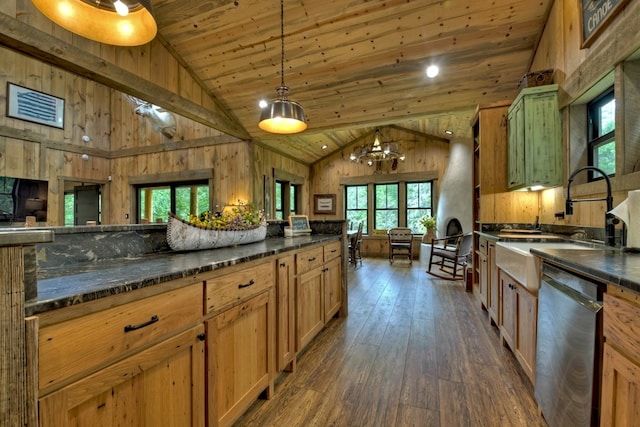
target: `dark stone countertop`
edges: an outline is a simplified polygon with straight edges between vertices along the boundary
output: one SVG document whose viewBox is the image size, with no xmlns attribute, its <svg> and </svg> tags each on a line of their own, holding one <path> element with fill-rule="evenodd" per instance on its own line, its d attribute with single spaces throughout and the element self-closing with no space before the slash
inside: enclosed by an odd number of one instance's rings
<svg viewBox="0 0 640 427">
<path fill-rule="evenodd" d="M 341 235 L 308 235 L 289 238 L 279 237 L 269 238 L 260 242 L 244 245 L 201 251 L 164 253 L 136 258 L 126 258 L 102 263 L 65 267 L 64 271 L 52 269 L 40 272 L 42 279 L 37 281 L 38 292 L 37 301 L 27 301 L 25 306 L 26 316 L 32 315 L 85 302 L 190 276 L 205 272 L 254 260 L 324 242 L 339 239 Z"/>
<path fill-rule="evenodd" d="M 636 292 L 640 292 L 640 253 L 625 252 L 617 248 L 586 250 L 552 249 L 531 248 L 531 253 L 546 261 L 565 267 L 600 281 L 625 287 Z"/>
</svg>

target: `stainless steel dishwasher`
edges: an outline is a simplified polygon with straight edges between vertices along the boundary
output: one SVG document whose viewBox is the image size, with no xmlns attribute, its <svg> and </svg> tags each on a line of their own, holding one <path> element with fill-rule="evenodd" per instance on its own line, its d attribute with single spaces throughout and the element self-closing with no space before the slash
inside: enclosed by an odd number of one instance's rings
<svg viewBox="0 0 640 427">
<path fill-rule="evenodd" d="M 581 427 L 598 425 L 602 343 L 602 295 L 605 286 L 543 262 L 542 277 L 539 292 L 536 358 L 536 370 L 534 396 L 547 422 L 550 427 L 565 427 L 574 426 Z"/>
</svg>

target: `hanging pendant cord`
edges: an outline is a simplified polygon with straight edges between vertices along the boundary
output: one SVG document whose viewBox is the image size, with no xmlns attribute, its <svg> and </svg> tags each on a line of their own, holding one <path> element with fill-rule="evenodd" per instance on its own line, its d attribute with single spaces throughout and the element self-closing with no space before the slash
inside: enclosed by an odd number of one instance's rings
<svg viewBox="0 0 640 427">
<path fill-rule="evenodd" d="M 284 45 L 284 0 L 281 0 L 281 86 L 285 88 L 284 75 L 284 58 L 285 54 Z"/>
</svg>

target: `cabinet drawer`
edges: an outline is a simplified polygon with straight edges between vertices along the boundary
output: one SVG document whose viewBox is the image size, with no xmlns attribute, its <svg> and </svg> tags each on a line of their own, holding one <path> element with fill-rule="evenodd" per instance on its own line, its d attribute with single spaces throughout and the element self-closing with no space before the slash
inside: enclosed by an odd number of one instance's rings
<svg viewBox="0 0 640 427">
<path fill-rule="evenodd" d="M 640 336 L 637 332 L 640 328 L 640 306 L 621 298 L 615 297 L 605 293 L 604 296 L 604 308 L 603 312 L 604 322 L 604 335 L 608 343 L 623 350 L 628 353 L 636 355 L 640 354 Z"/>
<path fill-rule="evenodd" d="M 206 286 L 206 312 L 209 313 L 220 309 L 233 303 L 245 300 L 262 292 L 274 285 L 274 271 L 273 262 L 269 262 L 252 267 L 212 279 L 207 281 Z"/>
<path fill-rule="evenodd" d="M 105 365 L 110 361 L 115 360 L 134 349 L 153 342 L 173 332 L 195 323 L 202 318 L 202 284 L 198 283 L 190 286 L 128 303 L 42 328 L 39 332 L 38 342 L 39 348 L 39 387 L 42 393 L 53 389 L 64 380 Z"/>
<path fill-rule="evenodd" d="M 296 273 L 299 274 L 304 273 L 322 265 L 324 261 L 324 250 L 323 246 L 316 247 L 299 252 L 296 256 Z"/>
<path fill-rule="evenodd" d="M 324 262 L 326 262 L 339 256 L 340 256 L 341 250 L 341 241 L 334 241 L 336 242 L 329 243 L 324 245 L 323 250 L 324 248 Z"/>
</svg>

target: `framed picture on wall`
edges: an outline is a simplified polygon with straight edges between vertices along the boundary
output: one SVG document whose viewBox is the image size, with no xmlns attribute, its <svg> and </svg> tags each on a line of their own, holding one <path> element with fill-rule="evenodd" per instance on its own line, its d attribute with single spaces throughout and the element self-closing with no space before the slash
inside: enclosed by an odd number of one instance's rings
<svg viewBox="0 0 640 427">
<path fill-rule="evenodd" d="M 580 3 L 581 18 L 582 36 L 582 48 L 586 48 L 590 46 L 597 37 L 606 27 L 614 17 L 629 0 L 578 0 Z"/>
<path fill-rule="evenodd" d="M 64 99 L 60 98 L 24 87 L 11 83 L 7 83 L 7 116 L 10 117 L 45 125 L 62 129 L 64 128 Z"/>
<path fill-rule="evenodd" d="M 326 214 L 335 215 L 336 211 L 336 194 L 318 194 L 314 196 L 314 214 Z"/>
</svg>

